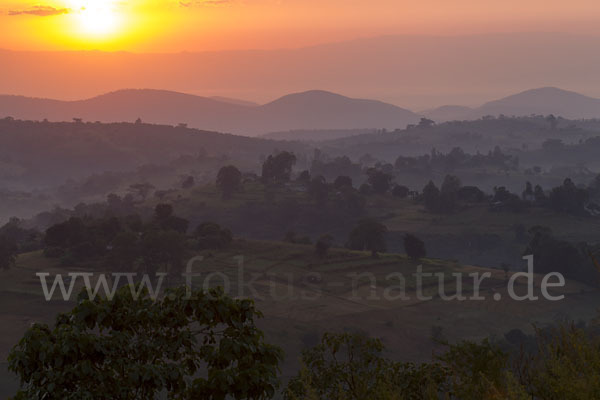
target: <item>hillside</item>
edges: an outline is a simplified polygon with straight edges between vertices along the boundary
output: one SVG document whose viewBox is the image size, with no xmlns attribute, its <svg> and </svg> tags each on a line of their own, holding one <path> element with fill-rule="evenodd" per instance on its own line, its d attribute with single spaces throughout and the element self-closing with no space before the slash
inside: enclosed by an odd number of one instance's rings
<svg viewBox="0 0 600 400">
<path fill-rule="evenodd" d="M 373 134 L 378 132 L 380 130 L 374 129 L 331 129 L 327 130 L 321 129 L 316 129 L 314 130 L 293 130 L 274 132 L 262 135 L 263 138 L 277 140 L 297 141 L 314 142 L 319 142 L 366 134 Z"/>
<path fill-rule="evenodd" d="M 560 89 L 552 87 L 545 87 L 526 91 L 494 101 L 489 102 L 483 105 L 475 111 L 479 116 L 488 115 L 525 115 L 536 114 L 547 115 L 552 114 L 566 118 L 576 119 L 583 118 L 600 118 L 600 99 L 588 97 L 575 92 Z"/>
<path fill-rule="evenodd" d="M 585 96 L 575 92 L 552 87 L 545 87 L 525 91 L 483 104 L 479 107 L 473 108 L 458 106 L 444 106 L 422 112 L 429 117 L 438 122 L 457 120 L 470 120 L 488 116 L 497 116 L 501 115 L 510 116 L 549 115 L 551 114 L 568 119 L 587 119 L 600 118 L 600 99 Z"/>
<path fill-rule="evenodd" d="M 258 309 L 266 316 L 260 322 L 269 342 L 282 346 L 287 356 L 282 370 L 284 379 L 297 371 L 300 349 L 314 345 L 324 331 L 362 331 L 382 339 L 388 349 L 392 349 L 391 358 L 426 362 L 438 347 L 431 341 L 434 325 L 449 340 L 478 339 L 492 335 L 501 336 L 514 327 L 531 333 L 533 323 L 543 326 L 567 315 L 571 319 L 589 319 L 595 315 L 599 294 L 582 284 L 570 282 L 563 288 L 551 290 L 553 295 L 564 294 L 566 299 L 558 302 L 539 301 L 517 302 L 506 297 L 506 280 L 503 272 L 461 265 L 443 260 L 429 259 L 414 262 L 399 254 L 387 254 L 375 259 L 365 253 L 334 249 L 326 259 L 315 258 L 312 246 L 295 245 L 272 242 L 238 240 L 226 251 L 198 253 L 208 258 L 206 263 L 197 265 L 195 271 L 202 276 L 195 278 L 194 286 L 201 286 L 206 276 L 212 272 L 224 273 L 231 281 L 230 294 L 239 293 L 238 270 L 234 256 L 243 255 L 245 277 L 256 277 L 252 286 Z M 65 303 L 57 295 L 51 303 L 44 300 L 39 280 L 34 274 L 42 270 L 51 274 L 89 271 L 85 266 L 61 265 L 37 252 L 20 255 L 15 268 L 0 272 L 3 326 L 0 330 L 0 353 L 3 358 L 32 322 L 52 322 L 56 314 L 71 307 L 73 303 Z M 463 295 L 472 296 L 472 280 L 466 274 L 489 272 L 493 275 L 480 286 L 484 301 L 445 301 L 435 294 L 439 278 L 423 278 L 423 295 L 434 295 L 430 301 L 416 299 L 414 274 L 419 263 L 427 273 L 444 272 L 449 296 L 456 289 L 451 273 L 464 273 Z M 0 379 L 0 396 L 5 397 L 14 387 L 14 382 L 3 370 Z M 406 279 L 406 301 L 398 298 L 398 281 L 388 276 L 392 273 L 401 273 Z M 351 279 L 352 273 L 367 273 L 373 278 Z M 516 292 L 523 293 L 526 283 L 518 281 Z M 210 281 L 211 286 L 223 283 L 216 278 Z M 244 295 L 252 295 L 247 286 Z M 498 293 L 503 300 L 493 300 Z"/>
<path fill-rule="evenodd" d="M 268 116 L 273 127 L 268 130 L 273 131 L 288 129 L 349 129 L 386 128 L 390 129 L 403 128 L 408 124 L 415 123 L 419 120 L 418 116 L 412 112 L 393 105 L 378 101 L 361 99 L 353 99 L 324 91 L 315 90 L 306 92 L 288 95 L 265 105 L 260 108 L 264 115 Z"/>
<path fill-rule="evenodd" d="M 430 153 L 432 148 L 446 153 L 456 147 L 460 147 L 467 153 L 486 153 L 498 146 L 502 149 L 506 149 L 524 152 L 541 148 L 544 142 L 550 139 L 560 140 L 566 144 L 575 144 L 600 134 L 600 123 L 596 121 L 587 121 L 560 119 L 554 129 L 545 117 L 528 117 L 509 117 L 499 118 L 495 117 L 472 120 L 451 121 L 426 127 L 421 126 L 399 131 L 371 134 L 365 134 L 325 141 L 319 145 L 322 149 L 332 155 L 346 155 L 357 159 L 367 153 L 381 160 L 392 162 L 400 155 L 419 155 Z M 525 155 L 521 159 L 522 164 L 527 165 L 530 160 Z M 593 164 L 598 157 L 584 161 Z M 561 160 L 551 159 L 550 164 Z"/>
<path fill-rule="evenodd" d="M 274 131 L 297 129 L 312 129 L 403 128 L 408 124 L 418 122 L 418 116 L 410 111 L 388 104 L 371 100 L 354 99 L 323 91 L 311 91 L 287 95 L 270 103 L 260 106 L 229 99 L 203 97 L 161 90 L 138 90 L 128 89 L 110 93 L 84 100 L 74 101 L 64 101 L 28 98 L 19 96 L 0 96 L 0 116 L 10 116 L 14 118 L 30 120 L 70 121 L 74 118 L 79 118 L 85 121 L 118 122 L 132 122 L 140 118 L 144 122 L 173 125 L 184 123 L 191 127 L 212 131 L 241 134 L 252 136 Z"/>
<path fill-rule="evenodd" d="M 116 123 L 110 124 L 66 122 L 37 122 L 0 119 L 0 160 L 5 166 L 0 174 L 0 183 L 4 182 L 4 187 L 25 187 L 34 184 L 44 187 L 106 171 L 128 171 L 147 164 L 164 165 L 183 156 L 210 156 L 235 158 L 239 165 L 257 164 L 261 154 L 270 154 L 277 148 L 302 153 L 304 145 L 278 142 L 271 140 L 238 136 L 194 129 L 182 126 L 158 125 L 142 123 Z"/>
</svg>

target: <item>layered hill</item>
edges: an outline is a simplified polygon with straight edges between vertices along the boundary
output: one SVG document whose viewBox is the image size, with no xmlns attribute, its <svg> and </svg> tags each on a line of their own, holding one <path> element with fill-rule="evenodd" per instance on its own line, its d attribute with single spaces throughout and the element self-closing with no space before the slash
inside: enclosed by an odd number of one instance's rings
<svg viewBox="0 0 600 400">
<path fill-rule="evenodd" d="M 259 134 L 282 130 L 307 129 L 403 128 L 408 124 L 415 123 L 420 118 L 412 112 L 393 105 L 373 100 L 355 99 L 324 91 L 311 91 L 287 95 L 267 104 L 260 106 L 228 99 L 203 97 L 162 90 L 139 90 L 127 89 L 79 101 L 64 101 L 13 96 L 0 96 L 0 116 L 9 116 L 19 119 L 33 120 L 70 121 L 75 117 L 87 121 L 118 122 L 133 122 L 139 118 L 144 122 L 173 125 L 183 124 L 200 129 L 254 136 Z"/>
<path fill-rule="evenodd" d="M 89 51 L 64 52 L 0 51 L 0 93 L 63 99 L 80 99 L 125 88 L 158 88 L 204 95 L 218 95 L 259 100 L 263 103 L 286 93 L 293 93 L 315 88 L 378 99 L 412 109 L 423 109 L 442 104 L 461 104 L 478 105 L 503 93 L 515 93 L 523 89 L 553 85 L 593 93 L 596 89 L 589 83 L 594 81 L 600 66 L 600 54 L 594 51 L 600 42 L 597 35 L 528 32 L 516 33 L 439 36 L 425 35 L 399 35 L 372 37 L 302 48 L 263 50 L 251 50 L 146 54 L 142 53 Z"/>
</svg>

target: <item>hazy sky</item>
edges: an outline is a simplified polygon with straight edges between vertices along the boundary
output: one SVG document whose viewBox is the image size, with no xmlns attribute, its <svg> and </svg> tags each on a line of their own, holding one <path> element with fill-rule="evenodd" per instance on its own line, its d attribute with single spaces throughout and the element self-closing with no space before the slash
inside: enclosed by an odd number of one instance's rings
<svg viewBox="0 0 600 400">
<path fill-rule="evenodd" d="M 79 99 L 127 87 L 167 89 L 202 95 L 219 95 L 265 102 L 289 93 L 313 89 L 324 89 L 355 97 L 374 98 L 417 110 L 447 103 L 472 105 L 527 89 L 552 85 L 600 98 L 600 53 L 600 0 L 203 0 L 49 0 L 29 1 L 0 0 L 0 48 L 17 52 L 0 52 L 0 93 L 67 99 Z M 39 50 L 68 50 L 63 53 L 44 53 Z M 99 52 L 68 52 L 72 50 L 103 50 Z M 269 51 L 247 52 L 249 48 Z M 336 45 L 307 46 L 340 42 Z"/>
<path fill-rule="evenodd" d="M 84 49 L 121 50 L 141 52 L 168 52 L 258 48 L 265 49 L 299 47 L 313 44 L 389 34 L 434 34 L 448 35 L 497 32 L 552 31 L 600 34 L 600 5 L 597 0 L 389 0 L 99 0 L 56 0 L 26 1 L 0 0 L 0 48 L 16 50 L 77 50 Z"/>
</svg>

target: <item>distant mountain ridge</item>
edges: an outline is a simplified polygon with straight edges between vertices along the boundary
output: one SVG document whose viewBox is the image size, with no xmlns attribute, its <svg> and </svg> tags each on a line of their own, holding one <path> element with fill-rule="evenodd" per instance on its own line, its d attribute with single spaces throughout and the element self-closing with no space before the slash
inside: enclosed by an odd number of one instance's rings
<svg viewBox="0 0 600 400">
<path fill-rule="evenodd" d="M 144 122 L 171 125 L 183 124 L 198 129 L 251 136 L 256 136 L 278 132 L 268 137 L 292 140 L 288 132 L 316 131 L 338 131 L 333 135 L 350 136 L 357 131 L 385 129 L 393 130 L 417 123 L 423 115 L 439 123 L 454 120 L 474 120 L 489 115 L 524 116 L 535 114 L 562 116 L 569 119 L 600 118 L 600 100 L 573 92 L 552 87 L 545 87 L 525 91 L 486 103 L 476 108 L 449 105 L 417 113 L 381 101 L 352 98 L 321 90 L 314 90 L 286 95 L 266 104 L 261 105 L 236 99 L 217 97 L 205 97 L 164 90 L 146 89 L 124 89 L 83 100 L 67 101 L 8 95 L 0 95 L 0 118 L 8 116 L 18 119 L 31 120 L 70 121 L 74 118 L 80 118 L 85 121 L 118 122 L 133 122 L 139 118 Z M 299 135 L 297 140 L 319 140 L 315 135 Z"/>
<path fill-rule="evenodd" d="M 163 53 L 148 53 L 81 51 L 44 52 L 0 50 L 0 93 L 68 100 L 82 99 L 125 88 L 157 88 L 203 95 L 219 95 L 242 99 L 260 99 L 261 104 L 287 93 L 294 93 L 316 88 L 358 97 L 373 98 L 414 110 L 419 110 L 445 104 L 479 105 L 498 97 L 499 93 L 511 94 L 526 89 L 553 85 L 600 96 L 600 89 L 593 84 L 600 68 L 600 52 L 592 51 L 600 45 L 600 36 L 587 34 L 527 32 L 444 36 L 436 35 L 392 35 L 360 38 L 299 48 Z"/>
<path fill-rule="evenodd" d="M 422 113 L 437 122 L 443 122 L 453 120 L 467 120 L 480 118 L 487 115 L 497 116 L 502 114 L 508 116 L 547 115 L 552 114 L 570 119 L 585 119 L 600 118 L 600 99 L 589 97 L 575 92 L 552 87 L 541 88 L 528 90 L 496 100 L 488 102 L 479 107 L 475 108 L 448 105 L 425 111 Z"/>
<path fill-rule="evenodd" d="M 78 101 L 64 101 L 13 96 L 0 96 L 0 116 L 11 116 L 18 119 L 64 121 L 80 118 L 86 121 L 119 122 L 132 122 L 139 118 L 144 122 L 174 125 L 181 124 L 200 129 L 253 136 L 270 132 L 288 130 L 378 128 L 402 128 L 419 120 L 419 116 L 411 111 L 389 104 L 373 100 L 355 99 L 324 91 L 316 90 L 287 95 L 265 105 L 246 104 L 228 99 L 204 97 L 162 90 L 144 89 L 125 89 Z"/>
</svg>

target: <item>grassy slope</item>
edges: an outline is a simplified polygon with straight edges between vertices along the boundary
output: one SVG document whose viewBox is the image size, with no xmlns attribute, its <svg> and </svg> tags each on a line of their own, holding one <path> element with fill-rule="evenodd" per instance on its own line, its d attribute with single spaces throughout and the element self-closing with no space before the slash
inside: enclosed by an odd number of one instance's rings
<svg viewBox="0 0 600 400">
<path fill-rule="evenodd" d="M 593 241 L 600 228 L 600 218 L 582 217 L 557 213 L 548 209 L 533 207 L 522 212 L 495 212 L 490 210 L 488 204 L 471 205 L 452 214 L 442 215 L 425 212 L 422 206 L 409 199 L 398 199 L 389 195 L 383 196 L 372 195 L 368 197 L 367 209 L 370 215 L 383 221 L 390 231 L 411 232 L 429 234 L 458 234 L 466 231 L 483 234 L 497 234 L 508 238 L 514 235 L 511 227 L 522 223 L 527 229 L 537 225 L 549 226 L 556 236 L 569 241 Z M 152 207 L 161 202 L 169 202 L 174 204 L 176 214 L 188 218 L 202 210 L 214 209 L 221 214 L 250 202 L 265 203 L 265 195 L 261 183 L 246 183 L 242 191 L 229 200 L 224 201 L 215 187 L 211 185 L 175 191 L 162 200 L 154 199 L 149 200 L 147 206 Z M 276 201 L 293 200 L 300 204 L 313 204 L 307 195 L 287 188 L 278 188 L 273 191 Z"/>
<path fill-rule="evenodd" d="M 565 301 L 516 302 L 508 299 L 493 301 L 492 293 L 506 294 L 505 273 L 434 259 L 421 260 L 425 272 L 446 272 L 448 295 L 456 288 L 450 272 L 490 272 L 494 275 L 481 286 L 485 301 L 443 301 L 438 297 L 425 301 L 416 300 L 413 275 L 418 264 L 400 254 L 386 254 L 374 259 L 366 253 L 333 249 L 325 260 L 316 258 L 312 247 L 274 242 L 237 240 L 229 250 L 220 252 L 203 252 L 204 262 L 194 266 L 194 271 L 203 274 L 193 284 L 198 287 L 209 272 L 223 272 L 231 279 L 230 293 L 234 296 L 239 294 L 237 283 L 238 270 L 233 257 L 243 255 L 246 280 L 256 276 L 257 304 L 266 317 L 259 322 L 270 341 L 283 347 L 287 353 L 283 371 L 286 377 L 297 371 L 301 348 L 315 344 L 319 335 L 326 331 L 360 330 L 382 338 L 394 357 L 411 360 L 427 360 L 436 349 L 431 339 L 432 325 L 441 326 L 446 337 L 451 340 L 466 338 L 476 339 L 491 335 L 500 335 L 512 328 L 531 329 L 532 322 L 544 324 L 565 316 L 572 319 L 591 318 L 600 299 L 599 292 L 579 283 L 569 282 L 566 288 L 554 291 L 566 293 Z M 38 253 L 22 254 L 15 269 L 0 272 L 0 296 L 3 300 L 1 304 L 0 353 L 3 359 L 33 321 L 52 322 L 56 313 L 70 308 L 71 304 L 60 301 L 45 302 L 35 273 L 41 271 L 55 273 L 83 269 L 62 267 Z M 393 283 L 385 277 L 392 272 L 401 272 L 406 278 L 408 300 L 389 300 L 382 296 Z M 375 286 L 367 279 L 361 279 L 354 289 L 349 274 L 370 272 L 378 279 Z M 7 374 L 0 374 L 0 395 L 6 395 L 14 389 Z M 425 294 L 436 292 L 438 278 L 427 278 Z M 471 280 L 465 276 L 462 292 L 470 296 Z M 211 283 L 217 285 L 220 281 L 216 277 Z M 251 294 L 247 286 L 244 295 Z M 291 298 L 287 289 L 293 290 Z"/>
<path fill-rule="evenodd" d="M 458 259 L 462 263 L 499 268 L 505 262 L 517 270 L 522 266 L 521 257 L 529 238 L 516 238 L 514 226 L 521 225 L 527 230 L 537 225 L 550 227 L 557 238 L 577 243 L 583 241 L 595 244 L 600 226 L 600 218 L 572 216 L 537 207 L 533 207 L 518 213 L 507 211 L 491 211 L 487 204 L 471 205 L 451 214 L 443 215 L 429 213 L 420 205 L 409 199 L 398 199 L 390 195 L 382 196 L 371 195 L 367 199 L 368 214 L 384 223 L 390 232 L 388 236 L 388 249 L 393 252 L 403 252 L 402 235 L 407 232 L 415 234 L 424 240 L 430 253 L 436 257 Z M 240 218 L 244 218 L 243 205 L 250 203 L 264 205 L 268 203 L 261 183 L 246 183 L 244 189 L 226 202 L 212 184 L 187 190 L 175 191 L 161 201 L 173 203 L 177 215 L 190 219 L 192 227 L 205 220 L 214 220 L 247 237 L 279 240 L 287 230 L 293 230 L 300 236 L 309 235 L 314 239 L 324 233 L 334 234 L 337 244 L 344 244 L 350 230 L 360 216 L 349 216 L 336 224 L 322 220 L 313 220 L 309 223 L 298 223 L 297 218 L 290 229 L 285 225 L 269 224 L 268 211 L 262 210 L 265 220 L 258 224 L 254 222 L 240 223 Z M 309 209 L 315 207 L 308 195 L 291 188 L 282 187 L 274 190 L 273 197 L 277 203 L 291 202 Z M 150 209 L 160 201 L 152 198 L 147 204 Z"/>
</svg>

